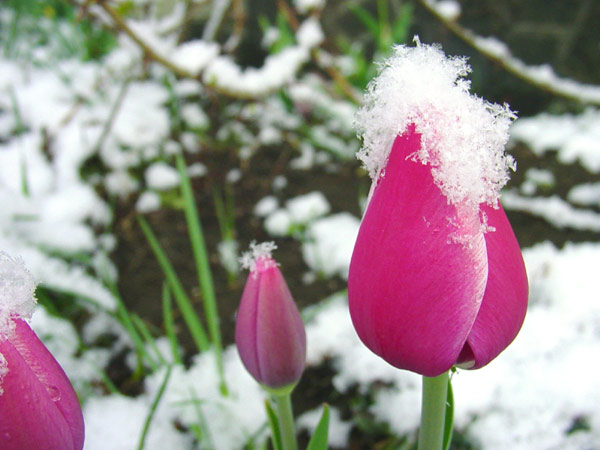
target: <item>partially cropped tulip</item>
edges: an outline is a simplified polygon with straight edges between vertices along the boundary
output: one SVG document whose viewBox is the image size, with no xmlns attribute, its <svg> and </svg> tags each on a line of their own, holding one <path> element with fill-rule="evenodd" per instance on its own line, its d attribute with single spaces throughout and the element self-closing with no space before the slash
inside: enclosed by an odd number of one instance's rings
<svg viewBox="0 0 600 450">
<path fill-rule="evenodd" d="M 28 325 L 21 317 L 26 316 L 31 309 L 26 303 L 34 303 L 33 297 L 20 300 L 13 298 L 24 293 L 23 286 L 28 283 L 27 274 L 5 255 L 0 254 L 0 287 L 4 290 L 0 294 L 0 448 L 7 450 L 42 449 L 47 450 L 79 450 L 83 448 L 84 436 L 84 426 L 82 413 L 77 396 L 62 368 Z"/>
<path fill-rule="evenodd" d="M 293 387 L 301 377 L 305 365 L 306 343 L 305 329 L 300 315 L 285 281 L 276 263 L 269 253 L 275 247 L 271 243 L 252 245 L 252 254 L 247 255 L 244 264 L 250 271 L 242 296 L 236 319 L 235 340 L 242 361 L 249 373 L 260 383 L 267 388 L 276 390 Z"/>
<path fill-rule="evenodd" d="M 503 209 L 482 205 L 480 211 L 486 215 L 488 231 L 481 229 L 478 211 L 449 204 L 433 179 L 430 166 L 413 161 L 410 156 L 419 151 L 421 136 L 411 127 L 408 132 L 396 138 L 383 175 L 377 182 L 361 224 L 349 271 L 348 291 L 351 316 L 358 334 L 367 347 L 394 366 L 431 377 L 441 374 L 456 364 L 473 369 L 486 365 L 511 343 L 521 327 L 527 307 L 528 283 L 519 246 Z M 457 231 L 467 237 L 469 242 L 458 239 Z"/>
</svg>

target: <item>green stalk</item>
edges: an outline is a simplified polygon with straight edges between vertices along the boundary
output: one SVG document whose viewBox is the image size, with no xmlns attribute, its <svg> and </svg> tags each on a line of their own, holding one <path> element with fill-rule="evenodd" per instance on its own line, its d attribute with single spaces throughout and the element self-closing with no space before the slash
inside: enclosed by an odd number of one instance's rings
<svg viewBox="0 0 600 450">
<path fill-rule="evenodd" d="M 182 154 L 177 154 L 176 163 L 179 172 L 185 215 L 197 272 L 199 285 L 202 293 L 202 299 L 209 333 L 215 353 L 217 368 L 220 380 L 220 388 L 223 395 L 227 394 L 222 357 L 222 345 L 215 291 L 206 247 L 201 224 L 195 202 L 190 181 L 187 172 L 187 168 Z"/>
<path fill-rule="evenodd" d="M 179 345 L 175 330 L 175 327 L 172 309 L 171 296 L 170 290 L 167 284 L 163 283 L 162 303 L 163 315 L 163 321 L 166 335 L 169 341 L 174 362 L 177 364 L 182 364 L 182 360 L 179 351 Z"/>
<path fill-rule="evenodd" d="M 297 445 L 294 421 L 291 402 L 291 392 L 281 395 L 275 395 L 280 428 L 283 450 L 297 450 Z"/>
<path fill-rule="evenodd" d="M 440 375 L 432 378 L 423 376 L 421 423 L 419 434 L 418 450 L 443 450 L 446 407 L 448 383 L 448 371 Z"/>
<path fill-rule="evenodd" d="M 138 446 L 138 450 L 143 450 L 144 448 L 145 441 L 152 419 L 167 386 L 168 381 L 170 377 L 172 367 L 168 366 L 165 376 L 154 399 L 152 403 L 144 424 L 142 432 Z"/>
<path fill-rule="evenodd" d="M 184 289 L 175 271 L 147 222 L 142 216 L 137 216 L 138 222 L 158 262 L 162 269 L 168 284 L 174 295 L 177 305 L 199 351 L 202 352 L 209 350 L 209 343 L 203 326 L 194 310 L 193 306 Z"/>
</svg>

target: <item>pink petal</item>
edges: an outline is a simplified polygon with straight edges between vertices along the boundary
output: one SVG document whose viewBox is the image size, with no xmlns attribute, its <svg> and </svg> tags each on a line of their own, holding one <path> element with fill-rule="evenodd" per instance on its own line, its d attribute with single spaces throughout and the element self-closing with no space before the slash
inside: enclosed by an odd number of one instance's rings
<svg viewBox="0 0 600 450">
<path fill-rule="evenodd" d="M 261 266 L 249 275 L 242 297 L 236 320 L 235 341 L 241 358 L 246 368 L 256 380 L 270 388 L 277 388 L 295 384 L 299 379 L 304 369 L 306 346 L 305 330 L 300 314 L 284 279 L 278 267 L 274 263 Z"/>
<path fill-rule="evenodd" d="M 13 345 L 20 351 L 21 355 L 28 364 L 49 393 L 55 404 L 63 415 L 71 431 L 74 448 L 79 449 L 83 448 L 84 440 L 84 424 L 82 412 L 77 395 L 63 369 L 30 327 L 27 323 L 21 320 L 16 320 L 16 333 L 12 341 Z"/>
<path fill-rule="evenodd" d="M 350 267 L 348 289 L 350 311 L 357 333 L 365 345 L 392 365 L 428 376 L 437 376 L 450 368 L 455 362 L 465 342 L 478 312 L 485 288 L 487 275 L 487 262 L 485 242 L 480 229 L 478 213 L 470 211 L 459 211 L 449 204 L 433 181 L 430 167 L 409 159 L 420 148 L 420 137 L 413 128 L 396 139 L 383 176 L 374 190 L 361 224 Z M 459 243 L 453 237 L 472 235 L 469 244 Z"/>
<path fill-rule="evenodd" d="M 235 340 L 239 355 L 248 372 L 256 379 L 260 381 L 261 377 L 256 340 L 257 315 L 259 284 L 259 274 L 251 273 L 248 277 L 241 299 L 240 305 L 236 314 Z"/>
<path fill-rule="evenodd" d="M 306 339 L 304 326 L 299 312 L 278 267 L 271 267 L 261 273 L 261 281 L 258 306 L 258 322 L 260 326 L 257 331 L 257 337 L 258 357 L 263 384 L 273 388 L 281 387 L 297 382 L 300 378 L 304 369 L 306 349 Z"/>
<path fill-rule="evenodd" d="M 19 319 L 14 337 L 0 341 L 0 351 L 8 363 L 8 372 L 2 380 L 3 392 L 0 396 L 0 447 L 6 450 L 41 449 L 54 450 L 80 450 L 83 446 L 83 421 L 77 398 L 66 376 L 56 361 L 25 322 Z"/>
<path fill-rule="evenodd" d="M 522 325 L 526 313 L 528 297 L 528 282 L 525 267 L 519 245 L 504 211 L 501 207 L 494 209 L 484 205 L 481 210 L 488 216 L 488 224 L 495 228 L 495 232 L 486 232 L 485 237 L 487 247 L 489 272 L 487 285 L 480 310 L 459 360 L 463 363 L 470 361 L 472 366 L 464 365 L 469 368 L 476 369 L 486 365 L 500 353 L 514 340 Z"/>
</svg>

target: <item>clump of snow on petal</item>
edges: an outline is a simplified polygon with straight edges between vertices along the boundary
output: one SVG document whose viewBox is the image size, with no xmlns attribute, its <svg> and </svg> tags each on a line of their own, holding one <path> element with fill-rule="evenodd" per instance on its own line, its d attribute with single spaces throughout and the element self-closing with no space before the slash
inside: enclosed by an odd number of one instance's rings
<svg viewBox="0 0 600 450">
<path fill-rule="evenodd" d="M 514 160 L 503 152 L 508 138 L 508 129 L 515 115 L 507 105 L 492 104 L 470 93 L 470 81 L 465 78 L 471 70 L 464 57 L 448 57 L 438 46 L 421 44 L 415 37 L 416 47 L 398 46 L 394 50 L 394 55 L 383 64 L 379 75 L 370 83 L 365 99 L 365 104 L 357 113 L 355 124 L 359 136 L 363 141 L 363 147 L 357 154 L 373 180 L 382 175 L 394 140 L 398 135 L 407 131 L 412 123 L 421 137 L 421 149 L 413 156 L 416 162 L 431 165 L 435 182 L 451 204 L 465 203 L 475 207 L 481 203 L 496 204 L 500 190 L 508 182 L 508 169 L 514 169 Z"/>
<path fill-rule="evenodd" d="M 249 251 L 244 252 L 240 258 L 240 263 L 243 269 L 248 269 L 252 274 L 257 268 L 260 263 L 260 268 L 267 268 L 276 265 L 276 263 L 272 258 L 272 253 L 277 247 L 273 241 L 264 242 L 257 244 L 255 241 L 251 242 Z"/>
<path fill-rule="evenodd" d="M 35 307 L 36 301 L 34 294 L 36 286 L 34 279 L 21 260 L 11 257 L 5 253 L 0 252 L 0 338 L 4 337 L 11 333 L 13 327 L 11 318 L 19 318 L 29 320 Z"/>
<path fill-rule="evenodd" d="M 4 377 L 8 372 L 8 365 L 6 360 L 2 354 L 0 352 L 0 396 L 3 392 L 2 385 L 2 381 Z"/>
</svg>

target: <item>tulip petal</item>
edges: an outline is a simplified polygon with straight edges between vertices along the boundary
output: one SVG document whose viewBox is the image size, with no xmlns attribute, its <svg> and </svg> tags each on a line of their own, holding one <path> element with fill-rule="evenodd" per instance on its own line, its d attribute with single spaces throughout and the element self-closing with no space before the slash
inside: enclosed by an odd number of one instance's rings
<svg viewBox="0 0 600 450">
<path fill-rule="evenodd" d="M 487 262 L 485 242 L 477 213 L 470 210 L 459 210 L 448 202 L 433 181 L 430 167 L 411 158 L 420 148 L 420 135 L 411 128 L 395 140 L 384 174 L 374 189 L 361 225 L 351 261 L 348 285 L 349 306 L 353 322 L 359 336 L 365 345 L 392 365 L 428 376 L 436 376 L 447 370 L 455 363 L 478 313 L 487 280 Z M 470 237 L 469 242 L 459 242 L 456 237 Z"/>
<path fill-rule="evenodd" d="M 64 417 L 71 431 L 74 449 L 82 449 L 84 442 L 84 421 L 78 398 L 64 370 L 25 321 L 17 319 L 14 337 L 11 339 L 12 343 L 48 392 L 51 398 Z"/>
<path fill-rule="evenodd" d="M 472 329 L 459 359 L 459 363 L 465 368 L 476 369 L 486 365 L 500 353 L 514 340 L 522 325 L 526 313 L 528 298 L 528 282 L 525 267 L 519 245 L 506 215 L 501 206 L 497 209 L 483 205 L 482 210 L 487 216 L 489 225 L 496 230 L 485 233 L 485 239 L 487 247 L 489 274 L 486 288 L 481 307 Z"/>
<path fill-rule="evenodd" d="M 257 301 L 259 290 L 259 274 L 254 272 L 249 275 L 245 285 L 236 317 L 235 336 L 235 340 L 239 355 L 247 370 L 255 379 L 260 380 L 261 376 L 258 356 L 256 339 L 258 302 Z"/>
<path fill-rule="evenodd" d="M 64 415 L 57 407 L 53 399 L 44 385 L 40 381 L 37 374 L 21 354 L 22 346 L 14 347 L 10 340 L 6 339 L 0 341 L 0 350 L 8 365 L 8 372 L 2 380 L 2 386 L 3 392 L 0 396 L 0 447 L 5 450 L 42 449 L 55 450 L 68 450 L 75 449 L 71 430 Z"/>
<path fill-rule="evenodd" d="M 261 280 L 258 305 L 258 321 L 260 325 L 257 331 L 258 358 L 263 384 L 273 388 L 283 387 L 296 382 L 301 377 L 304 367 L 306 348 L 306 339 L 304 326 L 300 314 L 280 270 L 275 265 L 261 272 Z"/>
</svg>

